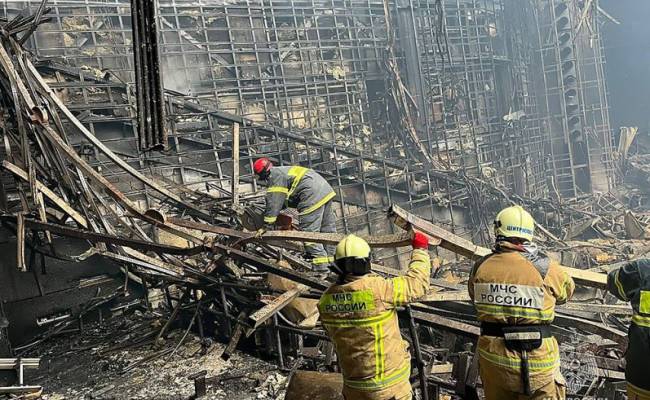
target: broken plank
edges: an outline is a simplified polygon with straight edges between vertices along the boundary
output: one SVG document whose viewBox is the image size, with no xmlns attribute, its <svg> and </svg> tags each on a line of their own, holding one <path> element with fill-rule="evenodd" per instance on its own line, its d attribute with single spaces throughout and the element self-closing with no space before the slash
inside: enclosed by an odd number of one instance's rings
<svg viewBox="0 0 650 400">
<path fill-rule="evenodd" d="M 441 242 L 439 246 L 458 254 L 474 260 L 492 253 L 490 249 L 473 244 L 472 242 L 463 238 L 435 225 L 434 224 L 408 212 L 398 206 L 393 205 L 390 210 L 391 217 L 393 218 L 395 224 L 405 229 L 414 228 L 434 237 L 440 238 Z M 563 270 L 569 274 L 577 283 L 587 286 L 599 288 L 606 288 L 607 276 L 601 273 L 562 266 Z"/>
<path fill-rule="evenodd" d="M 478 337 L 480 334 L 480 328 L 477 326 L 453 320 L 429 312 L 415 311 L 421 309 L 427 309 L 425 306 L 414 304 L 413 316 L 419 323 L 425 325 L 459 334 L 464 336 L 468 336 L 474 338 Z"/>
<path fill-rule="evenodd" d="M 599 288 L 606 288 L 607 284 L 607 275 L 602 273 L 574 268 L 562 266 L 562 269 L 570 275 L 574 280 L 577 284 L 581 284 L 587 286 Z"/>
<path fill-rule="evenodd" d="M 440 246 L 446 249 L 469 258 L 478 258 L 490 254 L 491 250 L 474 244 L 470 241 L 441 228 L 426 220 L 420 217 L 410 213 L 396 205 L 392 205 L 389 211 L 389 215 L 397 226 L 407 230 L 412 227 L 428 235 L 441 240 Z"/>
<path fill-rule="evenodd" d="M 424 303 L 429 302 L 456 301 L 471 301 L 468 291 L 450 291 L 448 292 L 432 292 L 419 299 L 419 301 Z"/>
<path fill-rule="evenodd" d="M 271 302 L 255 312 L 248 317 L 248 321 L 252 328 L 251 330 L 254 330 L 286 306 L 300 295 L 308 290 L 308 286 L 300 285 L 301 286 L 289 290 L 277 297 Z"/>
<path fill-rule="evenodd" d="M 451 363 L 446 363 L 442 364 L 430 364 L 427 368 L 427 375 L 434 374 L 449 374 L 453 372 L 453 367 L 455 366 Z"/>
<path fill-rule="evenodd" d="M 320 316 L 319 312 L 316 312 L 306 318 L 298 324 L 299 327 L 305 329 L 313 329 L 318 321 L 320 317 Z"/>
<path fill-rule="evenodd" d="M 554 321 L 555 325 L 580 329 L 600 336 L 610 340 L 622 346 L 627 344 L 627 333 L 600 323 L 592 321 L 582 318 L 556 313 Z"/>
<path fill-rule="evenodd" d="M 556 310 L 564 312 L 578 311 L 596 313 L 603 313 L 621 315 L 633 315 L 633 310 L 629 304 L 623 305 L 593 304 L 595 303 L 583 303 L 571 302 L 560 306 L 558 306 Z"/>
</svg>

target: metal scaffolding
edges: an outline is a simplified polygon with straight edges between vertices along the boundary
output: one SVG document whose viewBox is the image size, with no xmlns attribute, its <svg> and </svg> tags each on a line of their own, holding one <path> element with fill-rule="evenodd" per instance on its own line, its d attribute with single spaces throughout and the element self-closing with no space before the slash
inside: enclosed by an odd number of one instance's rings
<svg viewBox="0 0 650 400">
<path fill-rule="evenodd" d="M 613 144 L 609 122 L 608 107 L 604 74 L 604 59 L 598 21 L 590 9 L 582 9 L 576 2 L 563 0 L 540 1 L 535 11 L 538 33 L 539 59 L 545 97 L 540 113 L 545 119 L 550 141 L 549 149 L 551 156 L 556 190 L 564 197 L 574 197 L 594 190 L 607 191 L 613 187 L 615 179 L 612 161 Z"/>
<path fill-rule="evenodd" d="M 560 77 L 562 51 L 555 22 L 556 1 L 486 0 L 414 0 L 410 1 L 350 0 L 271 0 L 220 2 L 208 1 L 161 0 L 159 12 L 160 49 L 168 120 L 168 149 L 161 152 L 138 152 L 129 1 L 122 0 L 50 1 L 51 21 L 40 26 L 29 43 L 52 87 L 95 136 L 134 167 L 179 191 L 186 187 L 206 192 L 205 203 L 218 201 L 232 190 L 233 123 L 240 124 L 239 160 L 242 196 L 254 196 L 258 186 L 250 172 L 253 159 L 264 154 L 280 164 L 299 163 L 315 169 L 328 179 L 338 193 L 336 210 L 340 230 L 377 234 L 391 229 L 382 209 L 395 202 L 458 233 L 486 243 L 491 216 L 485 211 L 505 204 L 507 199 L 487 200 L 496 188 L 511 190 L 520 200 L 546 198 L 556 187 L 562 197 L 572 197 L 596 187 L 596 181 L 612 184 L 611 142 L 601 46 L 596 23 L 575 43 L 576 79 L 583 147 L 578 146 L 569 125 L 572 115 L 564 108 L 567 89 Z M 114 167 L 70 126 L 70 139 L 80 154 L 121 190 L 145 208 L 163 207 L 148 188 Z M 412 143 L 407 143 L 394 104 L 408 104 L 419 145 L 431 157 L 432 163 L 413 156 Z M 0 10 L 5 15 L 14 15 L 33 2 L 7 1 Z M 404 81 L 406 99 L 397 99 L 389 89 L 396 77 Z M 400 68 L 391 75 L 386 68 L 392 56 Z"/>
</svg>

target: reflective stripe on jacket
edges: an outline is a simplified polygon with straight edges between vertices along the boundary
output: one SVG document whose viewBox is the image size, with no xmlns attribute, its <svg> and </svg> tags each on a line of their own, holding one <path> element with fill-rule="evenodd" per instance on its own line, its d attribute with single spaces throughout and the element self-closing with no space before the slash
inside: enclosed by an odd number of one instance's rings
<svg viewBox="0 0 650 400">
<path fill-rule="evenodd" d="M 510 325 L 522 325 L 549 324 L 553 321 L 555 304 L 564 304 L 573 294 L 575 287 L 573 280 L 555 261 L 542 256 L 529 258 L 506 242 L 493 253 L 476 263 L 471 273 L 468 285 L 469 294 L 474 303 L 479 321 Z M 481 336 L 478 343 L 478 352 L 483 361 L 500 370 L 505 381 L 512 383 L 513 391 L 521 386 L 521 357 L 519 353 L 506 348 L 503 337 Z M 533 391 L 543 386 L 553 379 L 554 371 L 560 366 L 559 348 L 555 337 L 544 338 L 540 348 L 528 352 L 531 387 Z"/>
<path fill-rule="evenodd" d="M 428 252 L 414 249 L 408 271 L 404 276 L 388 279 L 372 274 L 361 276 L 347 276 L 344 284 L 334 284 L 322 295 L 318 306 L 322 323 L 334 344 L 346 387 L 362 391 L 379 391 L 401 382 L 408 381 L 410 374 L 410 357 L 407 343 L 401 338 L 395 307 L 411 302 L 424 295 L 428 291 L 431 264 Z"/>
<path fill-rule="evenodd" d="M 271 169 L 266 197 L 266 207 L 264 215 L 264 222 L 268 224 L 275 223 L 277 216 L 282 209 L 288 207 L 293 207 L 297 208 L 301 215 L 309 214 L 322 206 L 336 196 L 332 188 L 324 178 L 313 170 L 299 166 L 284 167 L 280 166 Z"/>
<path fill-rule="evenodd" d="M 647 378 L 650 367 L 650 313 L 650 259 L 641 259 L 630 262 L 608 274 L 607 285 L 608 291 L 620 300 L 630 302 L 634 312 L 628 334 L 628 350 L 626 354 L 626 378 L 631 385 L 650 394 L 650 382 Z"/>
</svg>

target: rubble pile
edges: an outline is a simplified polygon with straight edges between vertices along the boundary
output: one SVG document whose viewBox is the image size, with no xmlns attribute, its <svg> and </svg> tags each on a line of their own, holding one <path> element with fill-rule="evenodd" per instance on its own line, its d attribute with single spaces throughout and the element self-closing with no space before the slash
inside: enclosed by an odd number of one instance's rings
<svg viewBox="0 0 650 400">
<path fill-rule="evenodd" d="M 47 400 L 80 399 L 126 399 L 187 398 L 194 394 L 194 375 L 203 371 L 216 379 L 216 384 L 209 388 L 206 398 L 222 399 L 279 398 L 286 386 L 286 373 L 280 372 L 274 364 L 237 350 L 227 362 L 216 355 L 223 351 L 225 344 L 216 342 L 206 349 L 198 335 L 191 333 L 181 346 L 177 348 L 178 341 L 183 334 L 182 330 L 173 331 L 167 339 L 153 350 L 149 343 L 138 343 L 137 336 L 155 328 L 159 319 L 154 314 L 137 312 L 133 314 L 113 318 L 109 323 L 88 325 L 81 334 L 60 336 L 29 350 L 28 356 L 41 357 L 41 366 L 38 371 L 30 373 L 29 379 L 47 388 L 43 398 Z M 176 349 L 175 353 L 151 360 L 152 352 Z"/>
</svg>

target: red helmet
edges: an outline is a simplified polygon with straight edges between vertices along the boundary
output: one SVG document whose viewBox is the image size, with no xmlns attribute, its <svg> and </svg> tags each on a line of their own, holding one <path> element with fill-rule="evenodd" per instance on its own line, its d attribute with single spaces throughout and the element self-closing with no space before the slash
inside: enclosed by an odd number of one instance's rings
<svg viewBox="0 0 650 400">
<path fill-rule="evenodd" d="M 271 168 L 273 165 L 271 161 L 268 158 L 264 157 L 256 160 L 253 165 L 253 172 L 257 175 L 262 179 L 266 179 L 270 173 Z"/>
</svg>

